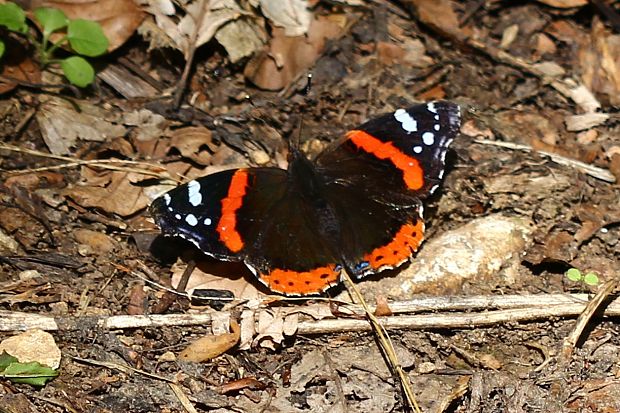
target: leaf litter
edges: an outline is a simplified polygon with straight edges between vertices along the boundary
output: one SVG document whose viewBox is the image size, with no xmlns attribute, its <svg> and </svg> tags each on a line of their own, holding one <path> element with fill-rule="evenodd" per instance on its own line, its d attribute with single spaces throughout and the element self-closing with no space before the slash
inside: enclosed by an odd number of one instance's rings
<svg viewBox="0 0 620 413">
<path fill-rule="evenodd" d="M 609 169 L 618 179 L 620 156 L 613 106 L 618 95 L 616 31 L 599 14 L 579 1 L 546 1 L 510 6 L 449 2 L 406 1 L 400 6 L 344 2 L 262 1 L 143 2 L 138 7 L 119 2 L 92 2 L 91 7 L 114 23 L 104 27 L 118 55 L 138 57 L 130 72 L 146 81 L 166 85 L 162 99 L 171 97 L 183 68 L 171 48 L 187 60 L 193 48 L 199 48 L 183 105 L 172 114 L 137 99 L 120 98 L 112 89 L 87 91 L 80 101 L 31 94 L 17 85 L 40 80 L 24 77 L 10 86 L 0 100 L 7 122 L 0 135 L 6 144 L 20 145 L 21 151 L 0 147 L 2 169 L 14 173 L 0 186 L 2 251 L 1 310 L 69 317 L 79 314 L 133 314 L 148 317 L 162 296 L 161 286 L 175 286 L 183 270 L 185 246 L 163 244 L 159 262 L 147 252 L 156 247 L 133 239 L 156 232 L 143 212 L 150 201 L 173 184 L 233 165 L 286 165 L 286 139 L 298 139 L 314 154 L 348 128 L 379 112 L 390 111 L 415 99 L 456 98 L 466 113 L 464 133 L 457 139 L 442 194 L 430 204 L 428 241 L 410 267 L 359 283 L 368 301 L 378 300 L 387 318 L 397 304 L 424 290 L 428 295 L 572 292 L 584 288 L 595 293 L 597 287 L 572 284 L 563 274 L 570 267 L 598 273 L 603 283 L 618 274 L 618 194 L 615 186 L 553 162 L 538 150 Z M 128 410 L 139 401 L 142 411 L 183 411 L 181 406 L 250 411 L 266 406 L 277 411 L 373 411 L 404 410 L 401 396 L 371 336 L 361 333 L 299 335 L 299 327 L 305 320 L 356 317 L 340 308 L 285 301 L 270 296 L 239 268 L 201 263 L 190 277 L 188 288 L 230 290 L 235 299 L 227 301 L 221 316 L 203 327 L 163 326 L 126 329 L 119 334 L 86 327 L 55 334 L 63 355 L 110 359 L 147 373 L 177 378 L 173 390 L 165 380 L 111 373 L 110 366 L 87 367 L 68 357 L 59 377 L 46 386 L 51 395 L 85 409 Z M 618 411 L 613 380 L 619 352 L 612 319 L 597 320 L 574 355 L 577 362 L 558 372 L 548 360 L 570 332 L 573 322 L 563 318 L 468 329 L 390 332 L 396 351 L 424 412 L 449 404 L 465 411 L 516 410 L 527 404 L 543 411 L 575 411 L 598 402 Z M 103 168 L 83 161 L 131 161 L 160 166 L 153 175 L 135 170 Z M 200 337 L 206 337 L 208 362 L 173 362 L 183 347 L 201 346 Z M 120 277 L 116 264 L 145 261 L 152 270 L 138 284 L 130 275 Z M 193 304 L 186 296 L 166 307 L 166 312 L 192 314 L 218 311 Z M 495 225 L 496 238 L 481 224 L 505 215 L 519 223 L 518 227 Z M 416 287 L 414 280 L 455 267 L 454 276 Z M 307 70 L 316 72 L 310 97 L 296 95 Z M 475 142 L 480 137 L 531 148 L 525 152 Z M 55 411 L 54 405 L 32 396 L 40 411 Z M 34 122 L 20 115 L 23 107 L 34 108 Z M 8 186 L 21 186 L 33 196 L 21 197 Z M 545 383 L 562 383 L 563 392 L 551 392 Z M 146 38 L 149 46 L 130 37 L 136 30 Z M 52 262 L 50 252 L 62 252 L 67 259 Z M 9 60 L 3 70 L 19 71 L 18 63 Z M 4 407 L 17 403 L 0 392 Z M 68 12 L 76 4 L 52 3 Z M 28 387 L 16 387 L 21 395 L 32 395 Z M 58 158 L 34 156 L 37 150 Z M 61 166 L 57 172 L 36 169 Z M 117 64 L 117 54 L 104 58 Z M 503 392 L 510 385 L 517 396 Z M 349 300 L 345 293 L 333 300 Z"/>
</svg>

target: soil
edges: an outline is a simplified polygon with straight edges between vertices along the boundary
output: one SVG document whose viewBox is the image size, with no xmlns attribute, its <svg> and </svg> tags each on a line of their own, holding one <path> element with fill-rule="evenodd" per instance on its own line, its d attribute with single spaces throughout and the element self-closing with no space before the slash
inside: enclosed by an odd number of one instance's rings
<svg viewBox="0 0 620 413">
<path fill-rule="evenodd" d="M 427 16 L 420 2 L 370 2 L 361 8 L 320 1 L 314 14 L 347 17 L 342 33 L 329 39 L 310 67 L 313 75 L 309 93 L 304 70 L 281 91 L 263 91 L 248 80 L 247 59 L 232 64 L 223 48 L 211 41 L 198 49 L 180 109 L 170 99 L 185 65 L 180 54 L 169 49 L 152 50 L 137 34 L 99 63 L 121 65 L 128 61 L 153 80 L 163 96 L 129 99 L 102 80 L 76 97 L 69 88 L 56 92 L 25 83 L 1 95 L 0 309 L 6 322 L 11 314 L 54 317 L 60 325 L 49 330 L 63 355 L 58 377 L 41 387 L 0 379 L 0 412 L 297 412 L 410 411 L 398 378 L 388 364 L 370 327 L 310 330 L 311 323 L 326 318 L 365 323 L 363 315 L 353 316 L 335 304 L 313 298 L 286 302 L 272 296 L 241 266 L 207 259 L 182 240 L 162 239 L 146 208 L 151 199 L 172 187 L 163 175 L 182 181 L 233 166 L 285 166 L 289 141 L 295 141 L 311 157 L 345 132 L 373 116 L 416 102 L 443 99 L 460 104 L 464 124 L 448 155 L 445 182 L 425 207 L 428 247 L 433 240 L 471 224 L 470 247 L 477 250 L 477 220 L 498 215 L 527 221 L 527 235 L 491 270 L 461 277 L 418 284 L 408 294 L 393 292 L 411 266 L 373 276 L 358 283 L 369 303 L 386 306 L 382 315 L 398 318 L 395 303 L 425 298 L 564 296 L 590 298 L 607 285 L 612 285 L 603 303 L 611 309 L 620 268 L 620 142 L 616 111 L 620 85 L 609 80 L 620 75 L 617 29 L 592 5 L 558 9 L 538 2 L 436 2 L 442 13 Z M 389 336 L 422 412 L 620 412 L 620 340 L 617 313 L 608 313 L 597 311 L 565 356 L 578 313 L 447 327 L 443 325 L 389 329 Z M 205 302 L 169 293 L 192 258 L 204 272 L 199 284 L 225 299 Z M 107 328 L 99 321 L 116 315 L 210 315 L 210 323 L 169 323 Z M 204 335 L 221 340 L 213 356 L 202 362 L 188 361 L 180 352 Z M 583 85 L 601 108 L 593 110 L 560 86 Z M 112 159 L 145 162 L 113 170 L 74 162 Z M 606 120 L 578 129 L 567 127 L 573 116 L 606 113 Z M 49 121 L 58 120 L 75 104 L 85 108 L 60 125 L 56 138 L 51 137 Z M 96 137 L 69 139 L 71 123 L 93 126 Z M 565 272 L 572 268 L 598 275 L 595 284 L 569 280 Z M 552 62 L 564 72 L 555 78 L 535 64 Z M 256 313 L 258 330 L 247 332 L 243 318 Z M 19 334 L 0 320 L 0 340 Z M 351 301 L 345 289 L 329 292 L 328 297 Z M 447 317 L 481 310 L 464 308 L 440 313 Z M 451 9 L 460 23 L 458 30 L 448 22 Z M 433 308 L 415 314 L 432 315 L 440 312 Z M 599 168 L 589 174 L 581 164 Z M 34 328 L 32 317 L 22 325 Z M 511 242 L 513 234 L 496 242 Z"/>
</svg>

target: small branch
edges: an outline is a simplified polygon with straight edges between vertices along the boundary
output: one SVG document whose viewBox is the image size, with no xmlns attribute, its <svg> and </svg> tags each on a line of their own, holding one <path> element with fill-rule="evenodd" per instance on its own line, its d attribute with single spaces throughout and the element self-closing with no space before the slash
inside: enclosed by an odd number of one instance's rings
<svg viewBox="0 0 620 413">
<path fill-rule="evenodd" d="M 618 280 L 614 278 L 602 285 L 596 295 L 588 304 L 585 309 L 580 315 L 573 330 L 564 340 L 562 351 L 559 357 L 560 364 L 568 364 L 579 339 L 581 337 L 584 330 L 596 312 L 600 309 L 602 304 L 613 292 L 616 288 L 618 284 Z"/>
<path fill-rule="evenodd" d="M 497 146 L 517 150 L 521 150 L 529 152 L 535 152 L 548 157 L 553 161 L 559 164 L 571 167 L 580 171 L 581 172 L 601 180 L 611 183 L 616 183 L 616 178 L 612 173 L 605 169 L 593 166 L 574 159 L 568 158 L 551 152 L 536 150 L 530 146 L 508 142 L 497 141 L 481 139 L 474 139 L 473 141 L 480 144 Z"/>
<path fill-rule="evenodd" d="M 575 318 L 583 312 L 588 303 L 584 294 L 538 294 L 534 295 L 513 295 L 497 297 L 480 296 L 468 297 L 438 297 L 390 303 L 390 309 L 397 315 L 379 318 L 383 326 L 388 329 L 430 329 L 459 328 L 466 329 L 509 322 L 527 322 L 558 317 Z M 106 330 L 179 326 L 210 325 L 211 313 L 189 314 L 144 315 L 123 315 L 104 317 L 87 316 L 77 317 L 53 317 L 21 312 L 0 311 L 0 331 L 17 331 L 35 328 L 50 331 L 58 331 L 100 329 Z M 366 319 L 340 318 L 328 318 L 316 320 L 308 318 L 298 323 L 297 333 L 303 335 L 337 333 L 349 331 L 370 331 L 371 327 Z M 605 310 L 605 316 L 620 316 L 620 299 L 615 298 Z M 318 304 L 299 308 L 301 314 L 310 307 L 318 314 L 330 314 L 329 304 Z M 352 305 L 350 308 L 360 314 L 364 314 L 362 307 Z M 419 311 L 433 312 L 428 314 L 410 314 Z M 447 312 L 461 309 L 464 312 Z M 444 314 L 436 313 L 444 310 Z"/>
</svg>

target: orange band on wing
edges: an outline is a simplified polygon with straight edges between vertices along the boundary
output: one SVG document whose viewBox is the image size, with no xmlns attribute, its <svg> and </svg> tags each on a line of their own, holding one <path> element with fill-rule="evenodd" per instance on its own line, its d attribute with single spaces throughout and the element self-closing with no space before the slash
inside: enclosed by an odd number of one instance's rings
<svg viewBox="0 0 620 413">
<path fill-rule="evenodd" d="M 221 211 L 221 217 L 217 226 L 216 230 L 219 234 L 220 241 L 232 252 L 237 252 L 241 250 L 244 244 L 241 237 L 236 228 L 237 220 L 237 211 L 242 205 L 248 184 L 248 173 L 244 170 L 238 170 L 233 175 L 228 190 L 228 194 L 221 202 L 222 206 Z"/>
<path fill-rule="evenodd" d="M 379 270 L 386 267 L 395 267 L 407 260 L 418 247 L 424 239 L 424 224 L 420 218 L 414 223 L 408 223 L 402 226 L 396 234 L 391 242 L 384 246 L 376 248 L 370 253 L 364 256 L 364 260 L 368 262 L 371 268 L 375 270 Z"/>
<path fill-rule="evenodd" d="M 339 276 L 340 270 L 336 271 L 336 264 L 331 264 L 326 266 L 302 272 L 290 270 L 275 269 L 268 274 L 260 274 L 258 278 L 273 291 L 287 295 L 306 295 L 319 293 L 336 284 L 339 280 Z"/>
<path fill-rule="evenodd" d="M 413 190 L 417 190 L 422 188 L 424 184 L 424 175 L 419 161 L 412 157 L 404 153 L 389 142 L 384 142 L 361 130 L 352 130 L 347 133 L 347 136 L 356 146 L 382 160 L 386 159 L 392 162 L 394 166 L 403 172 L 403 178 L 407 187 Z"/>
</svg>

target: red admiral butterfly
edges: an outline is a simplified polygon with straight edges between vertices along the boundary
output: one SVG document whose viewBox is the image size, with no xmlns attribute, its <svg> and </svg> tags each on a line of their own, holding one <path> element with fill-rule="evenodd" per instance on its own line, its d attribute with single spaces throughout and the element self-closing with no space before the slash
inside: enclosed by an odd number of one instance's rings
<svg viewBox="0 0 620 413">
<path fill-rule="evenodd" d="M 288 170 L 266 167 L 229 170 L 211 174 L 175 188 L 154 201 L 149 210 L 164 234 L 182 237 L 196 245 L 205 254 L 221 260 L 243 261 L 263 284 L 276 292 L 288 295 L 305 295 L 319 293 L 339 283 L 341 269 L 357 278 L 398 266 L 409 259 L 423 240 L 424 230 L 422 202 L 436 189 L 443 176 L 447 149 L 460 127 L 460 110 L 455 103 L 437 101 L 414 106 L 377 117 L 350 131 L 339 141 L 318 155 L 315 160 L 309 160 L 295 148 L 291 149 Z"/>
</svg>

